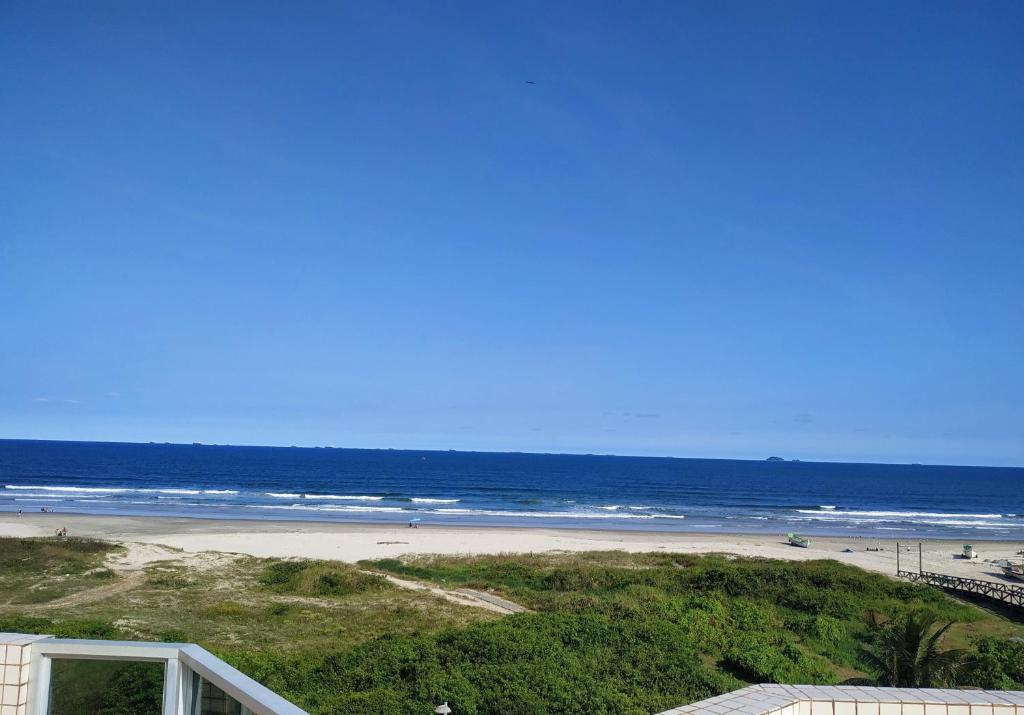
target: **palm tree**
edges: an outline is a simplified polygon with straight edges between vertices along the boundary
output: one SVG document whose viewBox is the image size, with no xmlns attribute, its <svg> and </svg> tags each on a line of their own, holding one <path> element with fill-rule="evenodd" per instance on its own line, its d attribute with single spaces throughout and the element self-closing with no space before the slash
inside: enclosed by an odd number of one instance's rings
<svg viewBox="0 0 1024 715">
<path fill-rule="evenodd" d="M 944 687 L 954 684 L 964 665 L 966 650 L 941 650 L 941 641 L 953 622 L 940 626 L 935 615 L 927 611 L 916 611 L 889 622 L 880 622 L 876 614 L 872 613 L 869 622 L 873 643 L 862 648 L 862 658 L 876 674 L 875 681 L 877 685 L 900 687 Z"/>
</svg>

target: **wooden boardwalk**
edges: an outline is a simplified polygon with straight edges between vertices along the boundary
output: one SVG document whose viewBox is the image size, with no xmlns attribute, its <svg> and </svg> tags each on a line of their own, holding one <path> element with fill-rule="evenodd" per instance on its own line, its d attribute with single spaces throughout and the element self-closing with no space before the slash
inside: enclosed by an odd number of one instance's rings
<svg viewBox="0 0 1024 715">
<path fill-rule="evenodd" d="M 899 570 L 896 575 L 914 582 L 924 583 L 945 589 L 982 596 L 1011 605 L 1024 608 L 1024 586 L 1007 584 L 984 580 L 953 576 L 924 571 L 909 571 Z"/>
</svg>

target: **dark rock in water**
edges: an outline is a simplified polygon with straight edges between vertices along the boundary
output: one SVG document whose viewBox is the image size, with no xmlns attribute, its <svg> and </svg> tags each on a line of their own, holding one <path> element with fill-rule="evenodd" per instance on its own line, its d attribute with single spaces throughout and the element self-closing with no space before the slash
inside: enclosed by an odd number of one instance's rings
<svg viewBox="0 0 1024 715">
<path fill-rule="evenodd" d="M 777 456 L 771 456 L 766 459 L 766 461 L 771 462 L 781 462 L 786 461 L 782 458 Z"/>
</svg>

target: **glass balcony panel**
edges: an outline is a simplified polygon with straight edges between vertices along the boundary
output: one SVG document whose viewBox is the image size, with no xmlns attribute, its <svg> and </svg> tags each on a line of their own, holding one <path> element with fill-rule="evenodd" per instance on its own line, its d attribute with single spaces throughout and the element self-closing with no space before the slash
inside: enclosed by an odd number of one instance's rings
<svg viewBox="0 0 1024 715">
<path fill-rule="evenodd" d="M 51 664 L 50 695 L 50 715 L 161 715 L 165 665 L 161 662 L 53 658 Z"/>
<path fill-rule="evenodd" d="M 236 700 L 212 683 L 204 679 L 201 684 L 199 704 L 199 709 L 194 715 L 248 715 L 248 711 Z"/>
</svg>

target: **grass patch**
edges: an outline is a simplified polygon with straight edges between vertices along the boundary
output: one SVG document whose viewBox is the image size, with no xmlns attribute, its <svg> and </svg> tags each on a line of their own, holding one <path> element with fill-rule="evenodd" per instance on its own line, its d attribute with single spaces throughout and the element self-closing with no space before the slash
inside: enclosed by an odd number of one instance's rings
<svg viewBox="0 0 1024 715">
<path fill-rule="evenodd" d="M 215 619 L 217 618 L 238 619 L 252 617 L 254 614 L 253 610 L 242 604 L 231 601 L 222 601 L 203 608 L 200 612 L 202 616 Z"/>
<path fill-rule="evenodd" d="M 337 562 L 301 560 L 274 561 L 264 569 L 259 578 L 262 585 L 275 592 L 308 597 L 341 597 L 388 590 L 394 587 L 381 575 L 364 573 L 351 566 Z"/>
<path fill-rule="evenodd" d="M 0 570 L 0 630 L 80 637 L 196 642 L 219 654 L 235 652 L 243 647 L 252 652 L 272 651 L 286 657 L 293 653 L 321 653 L 354 646 L 388 633 L 403 636 L 499 618 L 495 613 L 463 607 L 419 593 L 393 588 L 382 576 L 361 574 L 353 566 L 328 562 L 307 562 L 271 571 L 270 584 L 262 582 L 270 566 L 297 562 L 229 556 L 195 559 L 186 554 L 178 558 L 152 563 L 131 588 L 62 609 L 45 606 L 47 601 L 104 584 L 106 574 L 85 575 L 94 566 L 83 564 L 78 577 L 53 579 L 29 567 L 25 572 L 34 574 L 18 588 L 23 596 L 30 585 L 47 590 L 35 603 L 8 601 L 7 574 Z M 38 543 L 52 539 L 9 540 L 3 555 L 19 563 L 31 562 L 38 552 Z M 118 547 L 105 545 L 108 553 Z"/>
<path fill-rule="evenodd" d="M 366 561 L 361 567 L 454 588 L 466 587 L 497 592 L 536 611 L 507 617 L 450 603 L 425 593 L 394 588 L 380 575 L 335 562 L 222 557 L 182 558 L 153 564 L 131 588 L 69 609 L 38 610 L 31 604 L 0 603 L 0 631 L 51 633 L 65 637 L 132 638 L 200 643 L 311 712 L 394 715 L 429 711 L 446 699 L 458 715 L 605 713 L 646 715 L 753 682 L 833 683 L 866 674 L 858 652 L 866 636 L 864 614 L 872 610 L 893 618 L 911 609 L 928 608 L 944 619 L 961 621 L 946 645 L 978 646 L 986 667 L 975 684 L 987 687 L 1024 687 L 1024 647 L 999 645 L 1008 637 L 1024 635 L 1024 625 L 949 598 L 934 588 L 895 581 L 832 561 L 791 562 L 711 556 L 610 553 Z M 52 582 L 53 595 L 86 582 L 102 584 L 101 563 L 84 560 L 72 578 Z M 44 552 L 32 546 L 13 558 L 22 573 L 36 573 L 49 567 L 25 568 L 24 561 Z M 66 557 L 46 551 L 57 564 Z"/>
<path fill-rule="evenodd" d="M 110 554 L 120 551 L 118 546 L 97 540 L 74 537 L 58 538 L 22 538 L 0 537 L 0 583 L 4 584 L 0 592 L 0 604 L 31 604 L 44 603 L 80 590 L 97 586 L 101 581 L 116 579 L 116 574 L 102 565 Z"/>
</svg>

